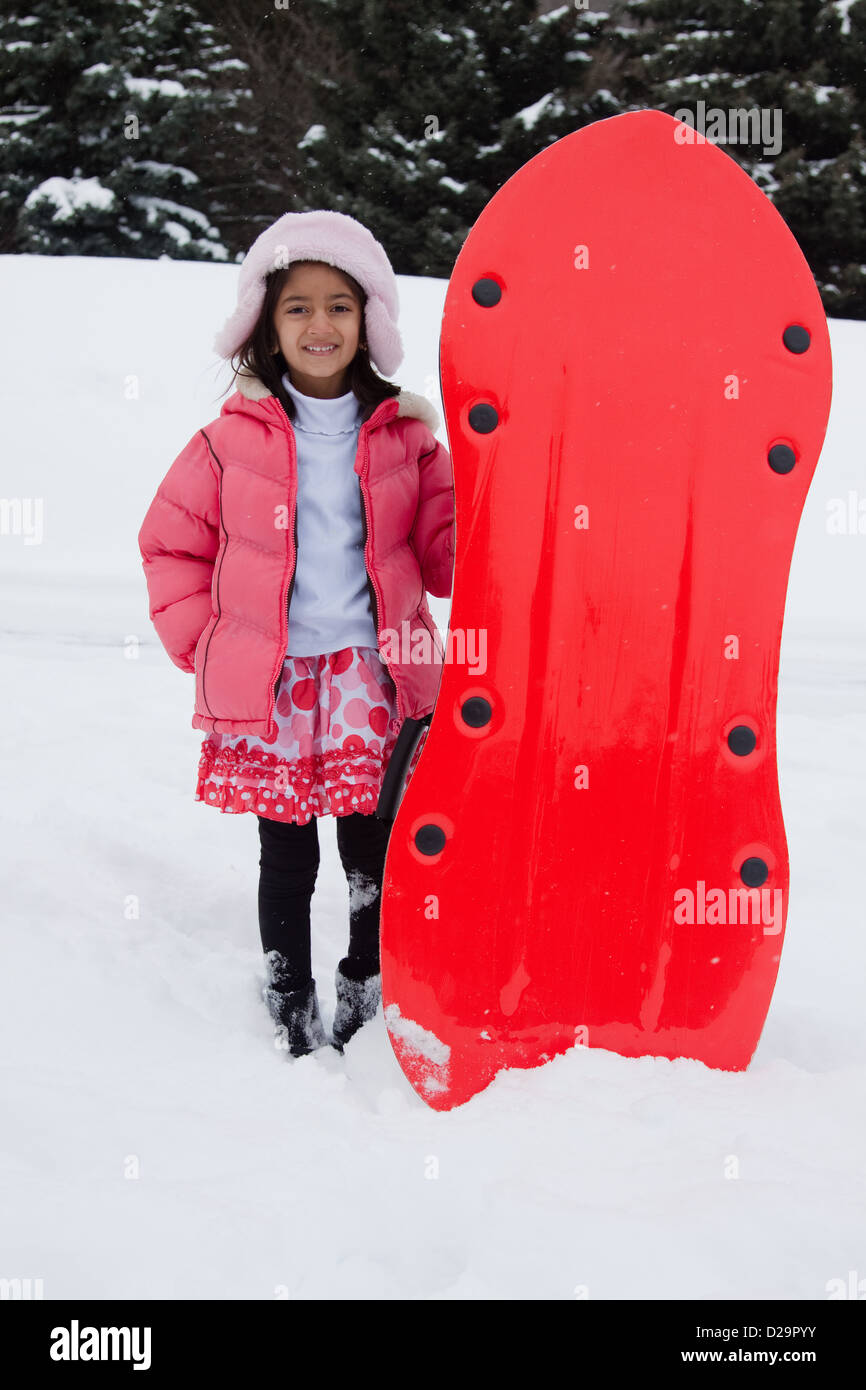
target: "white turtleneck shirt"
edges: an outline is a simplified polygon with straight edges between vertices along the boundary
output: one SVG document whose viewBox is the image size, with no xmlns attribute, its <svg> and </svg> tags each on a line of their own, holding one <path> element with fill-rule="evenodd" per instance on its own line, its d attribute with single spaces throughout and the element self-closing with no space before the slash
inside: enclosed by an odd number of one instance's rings
<svg viewBox="0 0 866 1390">
<path fill-rule="evenodd" d="M 294 386 L 286 372 L 281 381 L 295 404 L 296 414 L 293 424 L 297 449 L 298 496 L 297 501 L 297 551 L 295 575 L 289 611 L 286 655 L 307 656 L 329 653 L 351 645 L 379 647 L 370 601 L 363 549 L 362 502 L 358 475 L 354 470 L 362 411 L 353 392 L 327 399 L 306 396 Z"/>
</svg>

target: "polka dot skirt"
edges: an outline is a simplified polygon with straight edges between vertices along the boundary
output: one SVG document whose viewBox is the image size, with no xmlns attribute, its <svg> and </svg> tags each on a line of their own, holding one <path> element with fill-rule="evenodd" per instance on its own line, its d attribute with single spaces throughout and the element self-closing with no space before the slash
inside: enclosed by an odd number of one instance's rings
<svg viewBox="0 0 866 1390">
<path fill-rule="evenodd" d="M 384 774 L 399 731 L 394 682 L 375 647 L 351 646 L 332 653 L 307 657 L 289 656 L 284 661 L 274 712 L 276 732 L 271 740 L 248 735 L 208 734 L 202 745 L 195 798 L 228 814 L 252 811 L 268 819 L 306 824 L 314 816 L 374 813 Z M 423 734 L 409 766 L 410 776 L 425 740 Z"/>
</svg>

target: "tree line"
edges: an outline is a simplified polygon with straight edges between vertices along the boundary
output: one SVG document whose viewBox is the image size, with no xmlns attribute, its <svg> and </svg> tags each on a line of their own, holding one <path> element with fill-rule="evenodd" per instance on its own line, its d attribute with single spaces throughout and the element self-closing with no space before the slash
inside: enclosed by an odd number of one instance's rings
<svg viewBox="0 0 866 1390">
<path fill-rule="evenodd" d="M 595 11 L 588 0 L 559 4 L 536 0 L 226 0 L 134 1 L 2 0 L 0 30 L 0 252 L 234 261 L 280 213 L 327 206 L 357 216 L 386 246 L 397 273 L 448 277 L 466 234 L 490 197 L 521 164 L 552 142 L 590 122 L 647 106 L 679 113 L 750 112 L 764 116 L 764 130 L 724 146 L 773 201 L 805 251 L 829 315 L 866 319 L 866 0 L 612 0 Z"/>
</svg>

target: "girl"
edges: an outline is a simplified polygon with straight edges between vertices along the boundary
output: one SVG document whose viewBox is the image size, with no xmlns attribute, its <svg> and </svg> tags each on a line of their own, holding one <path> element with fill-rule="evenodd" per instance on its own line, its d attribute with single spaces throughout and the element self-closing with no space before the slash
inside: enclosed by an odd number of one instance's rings
<svg viewBox="0 0 866 1390">
<path fill-rule="evenodd" d="M 449 452 L 433 437 L 439 418 L 430 403 L 376 374 L 393 374 L 402 359 L 396 278 L 384 249 L 365 226 L 345 214 L 321 210 L 283 215 L 254 241 L 240 269 L 237 307 L 215 340 L 215 350 L 234 366 L 233 392 L 216 420 L 197 432 L 168 469 L 138 533 L 153 625 L 173 662 L 196 677 L 193 727 L 205 730 L 195 797 L 225 813 L 254 812 L 260 840 L 258 914 L 266 968 L 265 1000 L 277 1028 L 277 1044 L 296 1057 L 330 1042 L 340 1050 L 380 1003 L 379 905 L 390 824 L 373 815 L 382 781 L 403 718 L 421 718 L 433 710 L 444 653 L 424 595 L 450 596 L 454 554 L 454 493 Z M 319 863 L 317 816 L 337 816 L 337 845 L 350 890 L 349 947 L 336 972 L 337 1006 L 331 1040 L 325 1037 L 311 965 L 310 905 Z"/>
</svg>

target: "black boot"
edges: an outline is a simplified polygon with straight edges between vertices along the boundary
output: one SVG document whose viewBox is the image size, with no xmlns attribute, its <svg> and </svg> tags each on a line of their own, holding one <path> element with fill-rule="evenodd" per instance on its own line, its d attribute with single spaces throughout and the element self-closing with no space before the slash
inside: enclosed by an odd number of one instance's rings
<svg viewBox="0 0 866 1390">
<path fill-rule="evenodd" d="M 288 981 L 285 959 L 275 950 L 268 955 L 267 978 L 263 993 L 269 1012 L 276 1025 L 275 1046 L 295 1057 L 306 1055 L 328 1043 L 320 1013 L 315 979 L 293 989 L 284 987 Z"/>
<path fill-rule="evenodd" d="M 352 963 L 345 957 L 338 965 L 335 976 L 337 1003 L 332 1032 L 334 1045 L 342 1052 L 344 1046 L 363 1024 L 374 1017 L 381 1001 L 381 973 L 368 974 L 358 978 L 352 978 Z"/>
</svg>

